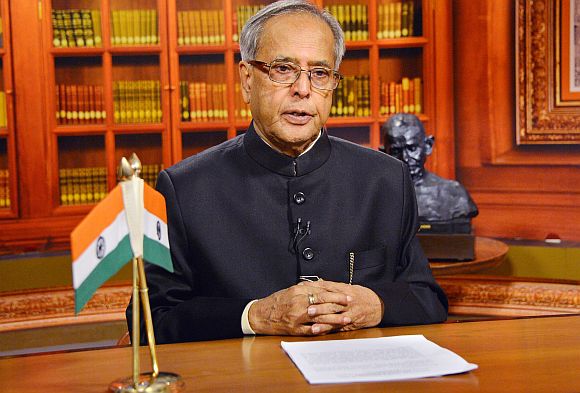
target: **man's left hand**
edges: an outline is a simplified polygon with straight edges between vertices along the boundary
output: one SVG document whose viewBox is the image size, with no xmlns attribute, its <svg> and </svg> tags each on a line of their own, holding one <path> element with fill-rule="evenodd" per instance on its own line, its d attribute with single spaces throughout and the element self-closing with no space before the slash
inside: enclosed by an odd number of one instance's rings
<svg viewBox="0 0 580 393">
<path fill-rule="evenodd" d="M 343 326 L 337 326 L 338 331 L 346 331 L 377 326 L 382 319 L 384 306 L 382 301 L 376 293 L 370 289 L 359 285 L 351 285 L 339 282 L 325 281 L 316 281 L 298 284 L 325 289 L 330 292 L 335 292 L 344 294 L 352 298 L 343 312 L 342 310 L 342 315 L 351 319 L 351 323 Z M 315 304 L 308 307 L 308 313 L 314 323 L 313 329 L 318 324 L 328 324 L 332 322 L 331 311 L 324 309 L 325 305 L 319 305 Z"/>
</svg>

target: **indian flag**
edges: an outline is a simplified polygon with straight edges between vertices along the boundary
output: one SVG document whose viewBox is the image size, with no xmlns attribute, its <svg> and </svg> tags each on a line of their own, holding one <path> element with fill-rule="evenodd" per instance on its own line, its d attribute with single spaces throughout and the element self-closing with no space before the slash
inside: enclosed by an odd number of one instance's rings
<svg viewBox="0 0 580 393">
<path fill-rule="evenodd" d="M 169 245 L 165 199 L 160 193 L 145 183 L 144 184 L 144 216 L 143 257 L 145 261 L 152 263 L 164 268 L 173 273 L 173 267 L 170 252 Z"/>
<path fill-rule="evenodd" d="M 143 256 L 144 260 L 158 265 L 168 270 L 173 271 L 169 248 L 165 202 L 162 195 L 144 183 L 142 179 L 136 178 L 120 184 L 111 191 L 107 197 L 96 206 L 74 230 L 71 235 L 71 243 L 73 282 L 75 293 L 75 312 L 78 313 L 100 286 L 117 272 L 134 257 Z"/>
</svg>

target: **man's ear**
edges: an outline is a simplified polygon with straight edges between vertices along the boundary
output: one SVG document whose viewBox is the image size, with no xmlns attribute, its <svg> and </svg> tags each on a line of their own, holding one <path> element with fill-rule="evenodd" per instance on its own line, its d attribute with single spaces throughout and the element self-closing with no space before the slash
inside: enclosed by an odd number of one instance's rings
<svg viewBox="0 0 580 393">
<path fill-rule="evenodd" d="M 241 83 L 241 90 L 244 102 L 248 105 L 250 102 L 250 95 L 252 80 L 252 76 L 250 70 L 251 65 L 243 61 L 239 61 L 239 71 Z"/>
<path fill-rule="evenodd" d="M 427 156 L 431 154 L 433 149 L 435 139 L 436 138 L 432 135 L 425 137 L 425 152 Z"/>
</svg>

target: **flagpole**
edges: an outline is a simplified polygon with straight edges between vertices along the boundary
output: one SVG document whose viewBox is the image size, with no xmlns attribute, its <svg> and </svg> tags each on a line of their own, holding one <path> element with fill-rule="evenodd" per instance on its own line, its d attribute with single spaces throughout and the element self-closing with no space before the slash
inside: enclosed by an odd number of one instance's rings
<svg viewBox="0 0 580 393">
<path fill-rule="evenodd" d="M 148 290 L 142 256 L 137 258 L 139 281 L 139 288 L 143 310 L 143 314 L 145 322 L 149 348 L 153 371 L 153 377 L 156 378 L 159 374 L 159 370 L 156 353 L 155 344 L 155 339 L 153 327 L 151 311 L 148 294 Z"/>
<path fill-rule="evenodd" d="M 133 385 L 136 391 L 138 388 L 140 371 L 139 356 L 140 332 L 140 307 L 138 286 L 139 279 L 138 262 L 138 258 L 132 258 L 133 278 L 133 292 L 132 315 L 132 338 L 133 360 Z"/>
<path fill-rule="evenodd" d="M 159 372 L 155 346 L 155 340 L 143 259 L 143 225 L 144 205 L 143 180 L 138 177 L 141 171 L 141 163 L 134 152 L 129 162 L 124 156 L 121 160 L 118 173 L 123 194 L 123 201 L 129 228 L 129 233 L 134 256 L 132 260 L 133 274 L 132 320 L 132 339 L 133 371 L 132 377 L 123 378 L 113 382 L 109 386 L 109 392 L 120 393 L 155 393 L 168 392 L 175 393 L 184 391 L 185 385 L 183 380 L 178 374 L 167 372 Z M 140 332 L 140 308 L 142 307 L 152 364 L 153 372 L 140 373 L 139 356 Z"/>
</svg>

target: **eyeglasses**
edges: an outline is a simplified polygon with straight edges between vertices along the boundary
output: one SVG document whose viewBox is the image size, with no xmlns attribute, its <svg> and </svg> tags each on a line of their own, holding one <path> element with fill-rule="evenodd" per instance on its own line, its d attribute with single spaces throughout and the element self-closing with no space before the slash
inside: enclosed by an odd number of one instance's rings
<svg viewBox="0 0 580 393">
<path fill-rule="evenodd" d="M 303 69 L 298 65 L 294 63 L 285 61 L 277 61 L 275 60 L 270 63 L 254 60 L 248 61 L 248 63 L 268 73 L 269 80 L 278 83 L 291 85 L 297 81 L 303 71 L 307 74 L 311 84 L 314 88 L 322 90 L 335 90 L 343 76 L 337 72 L 329 68 L 317 66 L 307 70 Z"/>
</svg>

